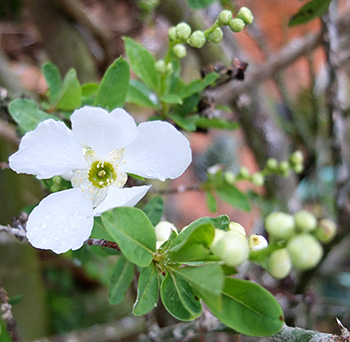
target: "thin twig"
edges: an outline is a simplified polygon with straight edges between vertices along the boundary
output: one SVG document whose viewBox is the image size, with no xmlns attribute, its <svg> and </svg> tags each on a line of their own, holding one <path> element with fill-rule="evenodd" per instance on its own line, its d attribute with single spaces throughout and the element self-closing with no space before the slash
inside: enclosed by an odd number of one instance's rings
<svg viewBox="0 0 350 342">
<path fill-rule="evenodd" d="M 181 193 L 192 191 L 200 191 L 202 190 L 200 186 L 199 185 L 187 186 L 181 185 L 176 188 L 163 190 L 159 190 L 155 189 L 150 191 L 150 193 L 155 193 L 161 195 L 165 195 Z"/>
<path fill-rule="evenodd" d="M 2 318 L 6 325 L 6 328 L 13 342 L 18 342 L 20 341 L 19 336 L 17 329 L 17 325 L 12 313 L 12 307 L 9 303 L 9 298 L 7 292 L 3 286 L 2 282 L 0 277 L 0 294 L 1 312 Z"/>
</svg>

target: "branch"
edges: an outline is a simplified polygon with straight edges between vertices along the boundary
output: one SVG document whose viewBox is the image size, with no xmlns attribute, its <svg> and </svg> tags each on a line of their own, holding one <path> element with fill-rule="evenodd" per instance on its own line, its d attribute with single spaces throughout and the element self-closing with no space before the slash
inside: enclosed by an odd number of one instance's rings
<svg viewBox="0 0 350 342">
<path fill-rule="evenodd" d="M 2 319 L 3 319 L 6 325 L 6 328 L 13 342 L 18 342 L 20 341 L 19 336 L 17 331 L 16 322 L 13 316 L 12 311 L 12 307 L 9 303 L 9 300 L 7 292 L 3 286 L 2 282 L 0 277 L 0 298 Z"/>
</svg>

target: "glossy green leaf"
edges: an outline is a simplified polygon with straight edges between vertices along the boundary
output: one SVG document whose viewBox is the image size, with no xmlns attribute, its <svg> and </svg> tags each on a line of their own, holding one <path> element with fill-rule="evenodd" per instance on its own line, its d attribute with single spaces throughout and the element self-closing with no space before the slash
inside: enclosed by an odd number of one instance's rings
<svg viewBox="0 0 350 342">
<path fill-rule="evenodd" d="M 24 132 L 30 131 L 35 129 L 39 123 L 47 119 L 53 118 L 52 116 L 39 109 L 35 103 L 29 100 L 25 99 L 16 99 L 9 104 L 9 113 L 13 119 Z"/>
<path fill-rule="evenodd" d="M 238 209 L 245 211 L 250 211 L 251 209 L 249 201 L 246 195 L 244 194 L 233 185 L 232 184 L 224 183 L 216 188 L 217 195 L 224 201 L 228 203 Z"/>
<path fill-rule="evenodd" d="M 82 86 L 82 96 L 84 97 L 88 97 L 95 96 L 97 93 L 99 88 L 99 84 L 91 82 L 92 83 L 87 83 Z"/>
<path fill-rule="evenodd" d="M 154 228 L 146 214 L 137 208 L 129 207 L 120 207 L 104 213 L 101 217 L 102 218 L 102 222 L 115 242 L 117 242 L 122 252 L 129 261 L 139 266 L 144 267 L 148 266 L 151 262 L 153 258 L 153 254 L 156 250 L 156 237 Z"/>
<path fill-rule="evenodd" d="M 124 105 L 127 94 L 129 85 L 130 75 L 129 65 L 126 60 L 121 57 L 113 62 L 104 75 L 99 87 L 96 97 L 94 105 L 105 109 L 109 112 L 116 108 L 125 106 Z"/>
<path fill-rule="evenodd" d="M 155 60 L 152 54 L 148 50 L 138 43 L 130 38 L 124 37 L 125 48 L 126 54 L 132 69 L 137 76 L 152 90 L 158 91 L 160 82 L 159 79 L 159 74 L 156 70 L 155 65 Z"/>
<path fill-rule="evenodd" d="M 156 95 L 146 86 L 141 82 L 137 80 L 131 80 L 129 86 L 127 95 L 126 100 L 126 102 L 129 103 L 135 104 L 142 107 L 151 108 L 157 109 L 160 106 L 156 103 L 155 103 L 153 99 L 157 100 Z"/>
<path fill-rule="evenodd" d="M 66 75 L 59 93 L 58 95 L 57 102 L 55 106 L 57 109 L 64 110 L 73 110 L 78 108 L 81 106 L 82 96 L 82 92 L 80 84 L 77 77 L 76 71 L 72 68 Z"/>
<path fill-rule="evenodd" d="M 183 321 L 190 321 L 195 319 L 201 314 L 202 308 L 199 298 L 196 295 L 192 287 L 182 278 L 173 273 L 169 272 L 165 277 L 162 283 L 161 288 L 161 298 L 164 305 L 168 312 L 176 318 Z"/>
<path fill-rule="evenodd" d="M 117 304 L 123 301 L 125 296 L 126 291 L 128 290 L 131 284 L 134 274 L 134 269 L 133 264 L 126 259 L 122 254 L 118 259 L 113 269 L 110 281 L 108 299 L 111 304 Z"/>
<path fill-rule="evenodd" d="M 210 73 L 206 75 L 204 79 L 195 80 L 190 83 L 183 88 L 179 95 L 182 98 L 186 98 L 196 93 L 200 93 L 204 90 L 219 78 L 219 75 L 216 73 Z"/>
<path fill-rule="evenodd" d="M 303 6 L 299 10 L 290 20 L 288 24 L 290 27 L 306 23 L 314 19 L 319 17 L 325 13 L 328 10 L 331 0 L 312 0 L 314 1 L 310 1 Z"/>
<path fill-rule="evenodd" d="M 190 8 L 195 9 L 199 9 L 207 7 L 215 1 L 216 0 L 187 0 L 190 7 Z"/>
<path fill-rule="evenodd" d="M 42 69 L 45 78 L 48 86 L 49 88 L 49 100 L 51 104 L 55 104 L 58 98 L 59 93 L 62 85 L 62 81 L 59 70 L 58 69 L 54 64 L 50 63 L 45 63 Z"/>
<path fill-rule="evenodd" d="M 211 303 L 208 303 L 204 300 L 214 315 L 222 321 L 226 325 L 240 333 L 253 336 L 269 336 L 279 331 L 283 324 L 283 313 L 281 308 L 271 293 L 259 285 L 249 281 L 230 278 L 226 278 L 222 292 L 222 310 L 220 311 L 212 307 Z"/>
<path fill-rule="evenodd" d="M 216 212 L 217 210 L 217 203 L 215 198 L 211 191 L 206 191 L 206 200 L 207 206 L 211 213 L 212 212 Z"/>
<path fill-rule="evenodd" d="M 226 215 L 221 215 L 217 217 L 203 217 L 196 220 L 191 223 L 188 227 L 189 228 L 196 227 L 201 225 L 205 223 L 211 223 L 215 228 L 224 230 L 228 230 L 229 225 L 230 221 L 229 217 Z"/>
<path fill-rule="evenodd" d="M 112 241 L 113 239 L 112 237 L 107 230 L 102 221 L 101 217 L 96 217 L 94 218 L 94 222 L 93 229 L 91 234 L 91 238 L 102 239 L 109 241 Z"/>
<path fill-rule="evenodd" d="M 195 122 L 197 118 L 197 115 L 196 117 L 193 121 L 193 118 L 191 118 L 195 116 L 185 117 L 175 114 L 172 115 L 169 115 L 169 117 L 173 120 L 176 125 L 187 131 L 192 132 L 196 130 L 197 128 Z"/>
<path fill-rule="evenodd" d="M 186 264 L 190 264 L 194 262 L 200 262 L 217 261 L 221 260 L 218 257 L 210 253 L 210 250 L 202 244 L 196 243 L 192 243 L 184 246 L 181 249 L 172 251 L 167 251 L 167 257 L 170 262 L 181 263 Z"/>
<path fill-rule="evenodd" d="M 160 196 L 156 196 L 149 200 L 148 203 L 144 206 L 143 210 L 146 214 L 150 220 L 154 227 L 155 226 L 160 222 L 160 221 L 162 217 L 164 209 L 164 202 L 162 197 Z"/>
<path fill-rule="evenodd" d="M 142 269 L 139 277 L 136 302 L 134 303 L 133 310 L 133 315 L 140 316 L 145 314 L 152 310 L 157 304 L 159 296 L 159 281 L 157 273 L 153 263 L 152 263 L 147 267 Z"/>
</svg>

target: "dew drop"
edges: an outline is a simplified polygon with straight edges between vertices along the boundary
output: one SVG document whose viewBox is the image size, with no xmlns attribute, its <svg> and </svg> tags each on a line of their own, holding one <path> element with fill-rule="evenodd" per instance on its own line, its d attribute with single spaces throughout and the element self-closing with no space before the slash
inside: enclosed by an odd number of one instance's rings
<svg viewBox="0 0 350 342">
<path fill-rule="evenodd" d="M 74 212 L 70 215 L 68 220 L 70 228 L 74 230 L 78 229 L 80 227 L 79 212 L 75 211 L 77 212 Z"/>
</svg>

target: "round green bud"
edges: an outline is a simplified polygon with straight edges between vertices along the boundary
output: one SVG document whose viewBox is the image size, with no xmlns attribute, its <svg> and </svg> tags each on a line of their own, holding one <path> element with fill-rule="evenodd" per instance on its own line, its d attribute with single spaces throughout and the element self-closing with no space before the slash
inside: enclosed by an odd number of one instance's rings
<svg viewBox="0 0 350 342">
<path fill-rule="evenodd" d="M 186 40 L 190 37 L 192 30 L 190 26 L 186 23 L 182 22 L 183 23 L 179 23 L 176 27 L 176 31 L 177 37 L 181 39 Z"/>
<path fill-rule="evenodd" d="M 246 236 L 246 232 L 244 227 L 240 224 L 236 222 L 230 222 L 229 225 L 229 231 L 235 231 L 240 233 L 244 236 Z"/>
<path fill-rule="evenodd" d="M 303 164 L 304 160 L 303 154 L 300 150 L 296 151 L 291 154 L 289 159 L 293 166 L 294 165 L 298 165 Z"/>
<path fill-rule="evenodd" d="M 270 237 L 276 240 L 286 240 L 295 234 L 295 225 L 293 216 L 291 215 L 280 212 L 273 212 L 268 215 L 265 220 L 265 230 L 269 233 Z"/>
<path fill-rule="evenodd" d="M 167 221 L 160 221 L 155 227 L 156 239 L 159 241 L 167 241 L 170 236 L 172 231 L 178 232 L 175 226 L 171 223 Z"/>
<path fill-rule="evenodd" d="M 317 227 L 315 233 L 316 238 L 323 243 L 328 243 L 333 240 L 336 234 L 337 229 L 336 224 L 332 221 L 328 219 L 321 219 L 319 222 Z"/>
<path fill-rule="evenodd" d="M 224 173 L 224 177 L 227 183 L 231 184 L 234 183 L 236 178 L 234 174 L 232 173 L 234 172 L 228 171 Z"/>
<path fill-rule="evenodd" d="M 216 28 L 212 33 L 211 32 L 208 38 L 211 42 L 216 43 L 220 43 L 222 41 L 223 37 L 223 33 L 221 29 L 220 28 Z"/>
<path fill-rule="evenodd" d="M 251 11 L 246 7 L 241 7 L 239 11 L 236 17 L 236 18 L 240 19 L 247 25 L 252 23 L 254 19 L 254 18 Z"/>
<path fill-rule="evenodd" d="M 314 236 L 307 233 L 303 233 L 296 235 L 289 240 L 287 244 L 287 249 L 293 265 L 296 269 L 301 270 L 305 270 L 310 269 L 314 267 L 319 263 L 321 259 L 323 254 L 323 250 L 321 245 Z"/>
<path fill-rule="evenodd" d="M 252 175 L 251 179 L 252 183 L 256 186 L 260 186 L 259 187 L 264 185 L 265 181 L 264 176 L 259 172 L 258 172 L 253 175 Z"/>
<path fill-rule="evenodd" d="M 266 166 L 270 171 L 274 172 L 278 171 L 279 167 L 279 165 L 277 159 L 273 158 L 269 158 L 266 163 Z"/>
<path fill-rule="evenodd" d="M 232 12 L 228 10 L 223 10 L 219 15 L 218 19 L 219 19 L 220 24 L 224 25 L 228 25 L 230 21 L 231 19 L 232 21 L 233 15 L 232 17 Z"/>
<path fill-rule="evenodd" d="M 248 168 L 243 166 L 242 166 L 239 171 L 239 176 L 244 180 L 246 180 L 250 178 L 250 173 Z"/>
<path fill-rule="evenodd" d="M 166 64 L 164 60 L 158 60 L 155 65 L 155 67 L 157 71 L 158 72 L 162 74 L 167 72 L 167 68 Z"/>
<path fill-rule="evenodd" d="M 234 18 L 229 21 L 229 25 L 230 29 L 234 32 L 240 32 L 244 29 L 245 25 L 245 24 L 242 20 L 238 18 Z"/>
<path fill-rule="evenodd" d="M 173 73 L 174 68 L 173 70 L 173 65 L 170 61 L 166 66 L 167 70 L 167 72 L 171 73 L 172 71 Z"/>
<path fill-rule="evenodd" d="M 214 238 L 210 246 L 209 247 L 212 253 L 216 255 L 217 255 L 217 247 L 216 247 L 219 240 L 224 236 L 226 232 L 223 230 L 219 229 L 215 229 L 215 233 Z"/>
<path fill-rule="evenodd" d="M 280 162 L 279 166 L 279 170 L 281 174 L 283 177 L 287 177 L 289 175 L 290 171 L 290 165 L 288 161 L 283 161 L 281 162 Z"/>
<path fill-rule="evenodd" d="M 299 173 L 303 172 L 304 168 L 303 164 L 298 164 L 293 166 L 293 170 L 297 173 Z"/>
<path fill-rule="evenodd" d="M 176 57 L 182 59 L 180 58 L 184 58 L 186 55 L 186 47 L 182 44 L 177 44 L 173 47 L 173 51 Z"/>
<path fill-rule="evenodd" d="M 272 252 L 269 258 L 268 266 L 268 270 L 272 277 L 279 279 L 282 279 L 286 277 L 290 272 L 292 268 L 292 263 L 287 250 L 284 247 L 283 249 L 279 249 Z"/>
<path fill-rule="evenodd" d="M 316 229 L 317 224 L 317 220 L 315 216 L 309 212 L 305 210 L 303 210 L 294 214 L 294 218 L 296 229 L 300 231 L 301 232 L 310 232 Z"/>
<path fill-rule="evenodd" d="M 249 247 L 248 243 L 247 238 L 240 233 L 235 231 L 228 231 L 220 238 L 216 245 L 215 252 L 216 250 L 216 255 L 228 265 L 232 267 L 238 266 L 248 259 L 249 253 Z"/>
<path fill-rule="evenodd" d="M 175 41 L 177 38 L 177 31 L 175 26 L 171 27 L 170 27 L 168 31 L 168 37 L 171 41 Z"/>
<path fill-rule="evenodd" d="M 248 241 L 249 247 L 251 251 L 257 251 L 265 248 L 268 247 L 268 243 L 266 239 L 262 235 L 256 234 L 251 234 L 248 239 Z"/>
<path fill-rule="evenodd" d="M 199 48 L 203 47 L 206 42 L 206 40 L 205 35 L 203 31 L 198 30 L 194 32 L 193 32 L 189 39 L 188 43 L 193 47 L 195 48 Z"/>
</svg>

